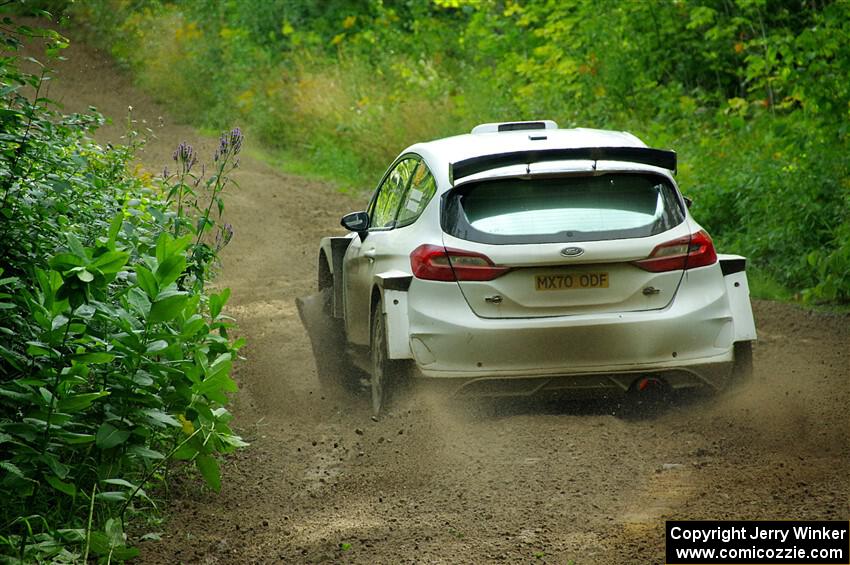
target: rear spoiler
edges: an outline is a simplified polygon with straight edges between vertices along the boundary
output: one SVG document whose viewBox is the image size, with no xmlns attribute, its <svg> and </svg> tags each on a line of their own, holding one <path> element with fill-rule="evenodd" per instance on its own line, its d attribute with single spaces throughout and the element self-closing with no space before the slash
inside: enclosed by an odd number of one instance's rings
<svg viewBox="0 0 850 565">
<path fill-rule="evenodd" d="M 454 185 L 455 180 L 488 170 L 501 167 L 549 161 L 570 160 L 599 160 L 622 161 L 655 166 L 677 172 L 677 157 L 675 151 L 641 147 L 591 147 L 586 148 L 547 149 L 520 151 L 469 158 L 449 165 L 449 184 Z"/>
</svg>

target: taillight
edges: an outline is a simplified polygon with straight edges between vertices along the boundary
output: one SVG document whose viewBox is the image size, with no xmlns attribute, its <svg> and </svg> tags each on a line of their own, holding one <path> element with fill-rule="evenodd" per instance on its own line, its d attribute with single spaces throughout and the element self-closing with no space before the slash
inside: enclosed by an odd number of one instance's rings
<svg viewBox="0 0 850 565">
<path fill-rule="evenodd" d="M 633 262 L 634 265 L 644 270 L 652 272 L 662 272 L 688 269 L 710 265 L 717 261 L 717 256 L 711 239 L 707 232 L 701 230 L 698 232 L 657 246 L 647 258 L 642 260 Z"/>
<path fill-rule="evenodd" d="M 497 266 L 485 255 L 477 253 L 427 244 L 423 244 L 416 248 L 410 255 L 410 259 L 413 275 L 420 279 L 439 281 L 487 281 L 492 280 L 507 272 L 510 268 Z"/>
</svg>

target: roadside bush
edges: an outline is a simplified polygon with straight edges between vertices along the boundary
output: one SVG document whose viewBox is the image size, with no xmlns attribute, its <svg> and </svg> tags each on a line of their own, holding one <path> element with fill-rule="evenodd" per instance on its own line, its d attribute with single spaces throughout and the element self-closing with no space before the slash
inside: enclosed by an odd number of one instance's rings
<svg viewBox="0 0 850 565">
<path fill-rule="evenodd" d="M 703 147 L 692 152 L 703 161 L 691 165 L 682 176 L 683 189 L 696 199 L 692 212 L 719 236 L 719 244 L 748 256 L 759 270 L 775 279 L 805 291 L 806 297 L 812 300 L 840 301 L 850 299 L 850 287 L 824 286 L 831 277 L 847 271 L 850 264 L 825 268 L 822 264 L 826 257 L 847 246 L 847 241 L 838 235 L 850 212 L 847 201 L 849 176 L 844 154 L 846 149 L 830 140 L 801 116 L 777 117 L 762 114 L 702 140 Z M 684 152 L 691 148 L 683 145 Z"/>
<path fill-rule="evenodd" d="M 42 94 L 45 77 L 20 72 L 14 55 L 0 59 L 3 99 L 0 115 L 0 441 L 0 554 L 9 562 L 78 562 L 93 558 L 107 562 L 136 556 L 126 534 L 127 521 L 136 516 L 141 527 L 157 506 L 146 489 L 158 483 L 175 460 L 192 462 L 211 489 L 219 490 L 221 479 L 217 456 L 245 444 L 229 429 L 228 394 L 237 390 L 228 373 L 242 341 L 229 339 L 230 320 L 221 313 L 230 290 L 209 294 L 205 285 L 214 273 L 218 251 L 231 239 L 232 229 L 221 221 L 225 194 L 244 139 L 238 128 L 222 136 L 207 178 L 201 176 L 193 148 L 184 143 L 174 152 L 174 172 L 155 179 L 132 166 L 134 146 L 99 146 L 89 135 L 103 121 L 99 115 L 61 115 Z M 60 35 L 19 26 L 1 37 L 7 47 L 16 48 L 19 36 L 45 35 L 52 53 L 66 42 Z"/>
</svg>

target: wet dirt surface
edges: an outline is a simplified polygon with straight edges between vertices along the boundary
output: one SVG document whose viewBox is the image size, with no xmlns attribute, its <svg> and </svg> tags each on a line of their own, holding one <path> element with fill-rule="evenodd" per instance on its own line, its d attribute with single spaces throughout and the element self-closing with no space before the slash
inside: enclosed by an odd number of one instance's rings
<svg viewBox="0 0 850 565">
<path fill-rule="evenodd" d="M 315 289 L 316 248 L 320 236 L 339 232 L 338 217 L 364 205 L 365 199 L 342 195 L 325 184 L 282 173 L 244 156 L 236 177 L 241 186 L 228 197 L 228 216 L 237 234 L 224 254 L 224 271 L 216 284 L 234 289 L 228 310 L 249 342 L 234 375 L 242 389 L 233 407 L 238 431 L 253 445 L 223 462 L 223 490 L 217 495 L 179 474 L 172 481 L 162 540 L 141 542 L 141 563 L 538 563 L 623 564 L 663 562 L 665 519 L 848 519 L 850 515 L 850 320 L 847 316 L 813 314 L 789 305 L 758 301 L 755 306 L 760 339 L 754 349 L 755 379 L 733 395 L 680 403 L 650 419 L 628 420 L 611 415 L 613 405 L 543 400 L 459 404 L 422 395 L 404 400 L 379 422 L 371 421 L 367 396 L 326 396 L 318 388 L 309 344 L 293 301 Z M 177 144 L 185 139 L 210 156 L 217 142 L 181 124 L 139 90 L 103 54 L 76 44 L 66 54 L 48 94 L 74 112 L 93 105 L 120 124 L 105 128 L 98 137 L 104 141 L 119 141 L 128 106 L 155 134 L 139 157 L 151 172 L 162 171 Z"/>
</svg>

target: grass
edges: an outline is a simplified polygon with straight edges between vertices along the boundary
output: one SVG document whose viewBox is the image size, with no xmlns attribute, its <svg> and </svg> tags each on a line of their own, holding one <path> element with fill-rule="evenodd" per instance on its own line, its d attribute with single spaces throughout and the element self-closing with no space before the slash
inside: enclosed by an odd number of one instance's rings
<svg viewBox="0 0 850 565">
<path fill-rule="evenodd" d="M 305 158 L 290 150 L 264 147 L 255 144 L 246 150 L 248 156 L 285 173 L 304 177 L 308 179 L 328 183 L 342 193 L 361 196 L 369 193 L 373 190 L 379 179 L 375 178 L 370 181 L 363 179 L 352 179 L 345 165 L 334 166 L 330 164 L 322 166 L 320 161 Z"/>
<path fill-rule="evenodd" d="M 747 271 L 747 275 L 751 297 L 755 299 L 776 301 L 794 304 L 804 309 L 820 313 L 845 315 L 850 314 L 850 304 L 830 303 L 808 302 L 801 299 L 799 294 L 781 284 L 764 271 L 755 267 L 750 267 Z"/>
<path fill-rule="evenodd" d="M 764 271 L 755 267 L 750 266 L 747 270 L 747 275 L 750 291 L 750 295 L 754 298 L 765 300 L 771 300 L 789 302 L 799 302 L 794 292 L 777 281 Z"/>
</svg>

